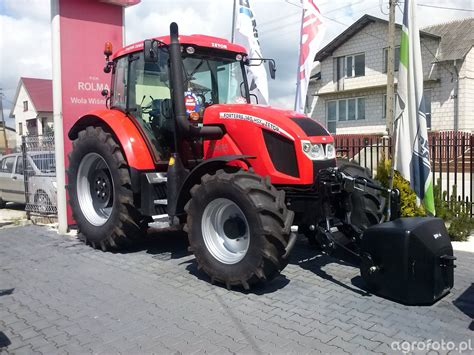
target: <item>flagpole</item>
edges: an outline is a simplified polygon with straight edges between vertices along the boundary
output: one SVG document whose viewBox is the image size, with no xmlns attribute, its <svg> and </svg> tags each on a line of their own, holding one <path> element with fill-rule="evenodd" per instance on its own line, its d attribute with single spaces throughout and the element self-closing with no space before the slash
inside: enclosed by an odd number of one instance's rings
<svg viewBox="0 0 474 355">
<path fill-rule="evenodd" d="M 231 39 L 231 43 L 234 43 L 235 37 L 235 28 L 236 10 L 237 5 L 236 2 L 238 0 L 234 0 L 233 3 L 232 20 L 232 24 Z"/>
<path fill-rule="evenodd" d="M 299 78 L 300 72 L 300 66 L 301 46 L 301 37 L 303 32 L 304 14 L 304 6 L 301 7 L 302 11 L 301 24 L 300 35 L 300 39 L 299 43 L 300 47 L 299 54 L 297 60 L 297 77 L 296 90 L 295 97 L 294 110 L 298 112 L 298 106 L 297 108 L 298 102 L 298 96 L 300 91 L 301 81 Z"/>
</svg>

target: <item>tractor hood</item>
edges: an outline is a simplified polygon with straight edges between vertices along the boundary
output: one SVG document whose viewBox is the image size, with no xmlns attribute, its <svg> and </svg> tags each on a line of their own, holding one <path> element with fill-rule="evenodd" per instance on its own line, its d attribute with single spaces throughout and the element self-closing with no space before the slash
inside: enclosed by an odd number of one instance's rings
<svg viewBox="0 0 474 355">
<path fill-rule="evenodd" d="M 241 155 L 252 156 L 251 164 L 257 174 L 264 176 L 270 176 L 272 183 L 288 185 L 310 185 L 314 183 L 319 170 L 336 165 L 335 159 L 334 140 L 325 128 L 315 121 L 303 115 L 290 110 L 277 109 L 269 106 L 246 104 L 216 104 L 205 109 L 203 121 L 205 125 L 218 125 L 223 128 L 224 136 L 219 140 L 204 141 L 204 157 L 208 159 L 221 155 Z"/>
<path fill-rule="evenodd" d="M 240 131 L 244 131 L 251 135 L 256 130 L 268 130 L 283 136 L 293 141 L 298 140 L 308 140 L 314 143 L 330 143 L 334 141 L 332 136 L 322 125 L 306 116 L 291 110 L 278 109 L 270 106 L 246 104 L 227 104 L 223 105 L 214 105 L 207 108 L 204 114 L 204 124 L 217 124 L 225 126 L 227 132 L 236 130 Z"/>
</svg>

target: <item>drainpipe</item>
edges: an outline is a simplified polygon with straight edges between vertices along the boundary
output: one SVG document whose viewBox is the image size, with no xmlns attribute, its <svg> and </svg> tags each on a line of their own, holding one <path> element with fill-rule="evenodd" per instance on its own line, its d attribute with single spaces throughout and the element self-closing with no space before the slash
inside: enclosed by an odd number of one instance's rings
<svg viewBox="0 0 474 355">
<path fill-rule="evenodd" d="M 453 97 L 455 101 L 454 102 L 454 130 L 456 133 L 459 129 L 459 72 L 457 64 L 457 60 L 454 60 L 454 68 L 456 76 L 455 79 L 454 93 Z"/>
</svg>

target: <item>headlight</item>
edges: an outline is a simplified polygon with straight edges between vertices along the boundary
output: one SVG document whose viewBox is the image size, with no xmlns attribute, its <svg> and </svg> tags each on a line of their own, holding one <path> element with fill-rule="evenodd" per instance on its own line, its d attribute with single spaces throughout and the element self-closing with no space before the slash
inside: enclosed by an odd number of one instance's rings
<svg viewBox="0 0 474 355">
<path fill-rule="evenodd" d="M 313 160 L 321 160 L 325 158 L 325 153 L 322 144 L 313 144 L 311 150 L 311 154 L 310 154 Z"/>
<path fill-rule="evenodd" d="M 312 160 L 319 160 L 334 159 L 336 155 L 334 145 L 333 143 L 329 143 L 324 145 L 320 143 L 316 143 L 314 144 L 308 141 L 301 141 L 303 151 L 308 158 Z"/>
<path fill-rule="evenodd" d="M 309 153 L 311 150 L 311 143 L 307 142 L 302 142 L 302 146 L 303 150 L 305 153 Z"/>
<path fill-rule="evenodd" d="M 328 143 L 326 146 L 326 158 L 329 159 L 334 159 L 336 156 L 336 151 L 333 143 Z"/>
<path fill-rule="evenodd" d="M 53 180 L 52 185 L 56 190 L 57 188 L 57 183 L 58 182 L 54 181 Z"/>
</svg>

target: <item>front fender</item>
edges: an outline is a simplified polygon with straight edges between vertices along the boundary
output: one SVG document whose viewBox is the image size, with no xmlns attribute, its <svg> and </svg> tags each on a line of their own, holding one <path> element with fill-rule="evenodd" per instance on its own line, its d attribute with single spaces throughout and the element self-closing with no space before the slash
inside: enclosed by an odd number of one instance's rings
<svg viewBox="0 0 474 355">
<path fill-rule="evenodd" d="M 201 182 L 201 177 L 208 173 L 214 172 L 227 166 L 229 163 L 238 161 L 249 169 L 251 165 L 247 160 L 255 157 L 247 155 L 227 155 L 225 156 L 220 156 L 205 160 L 194 168 L 187 176 L 180 189 L 176 206 L 176 211 L 167 211 L 171 215 L 182 215 L 184 212 L 184 207 L 191 197 L 190 192 L 192 187 Z"/>
<path fill-rule="evenodd" d="M 139 170 L 155 170 L 155 166 L 152 155 L 142 134 L 137 127 L 127 115 L 120 111 L 116 110 L 96 110 L 82 117 L 73 125 L 68 134 L 69 140 L 75 140 L 79 132 L 89 126 L 105 126 L 107 131 L 111 132 L 118 140 L 125 154 L 128 165 L 132 168 Z"/>
</svg>

